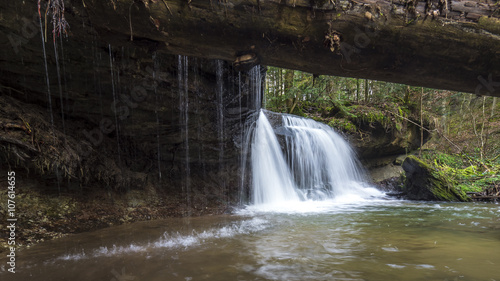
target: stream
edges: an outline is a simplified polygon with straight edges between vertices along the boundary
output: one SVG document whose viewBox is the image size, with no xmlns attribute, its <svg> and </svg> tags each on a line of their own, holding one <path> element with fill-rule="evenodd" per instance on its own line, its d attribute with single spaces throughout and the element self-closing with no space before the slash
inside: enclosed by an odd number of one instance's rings
<svg viewBox="0 0 500 281">
<path fill-rule="evenodd" d="M 363 199 L 352 195 L 333 200 L 296 202 L 287 205 L 259 206 L 248 206 L 232 215 L 172 219 L 136 223 L 108 228 L 49 241 L 18 252 L 15 275 L 6 271 L 6 256 L 1 257 L 0 276 L 2 280 L 182 280 L 500 280 L 500 208 L 499 204 L 422 202 L 394 200 L 383 196 L 374 196 Z"/>
</svg>

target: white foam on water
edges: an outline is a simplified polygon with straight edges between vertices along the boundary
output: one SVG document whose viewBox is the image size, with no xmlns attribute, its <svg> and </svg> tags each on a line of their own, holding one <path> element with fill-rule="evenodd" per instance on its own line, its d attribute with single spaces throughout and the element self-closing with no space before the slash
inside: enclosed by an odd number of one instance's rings
<svg viewBox="0 0 500 281">
<path fill-rule="evenodd" d="M 427 264 L 418 264 L 414 266 L 416 267 L 414 268 L 421 269 L 435 269 L 435 266 Z"/>
<path fill-rule="evenodd" d="M 401 269 L 407 267 L 404 265 L 392 264 L 388 264 L 386 265 L 392 268 Z"/>
<path fill-rule="evenodd" d="M 241 215 L 255 215 L 261 213 L 276 213 L 299 214 L 306 214 L 327 213 L 341 211 L 355 212 L 360 211 L 359 207 L 387 201 L 383 193 L 374 188 L 365 188 L 355 193 L 349 193 L 337 196 L 333 198 L 319 201 L 313 200 L 280 202 L 276 202 L 264 204 L 259 204 L 249 205 L 245 208 L 236 212 Z"/>
<path fill-rule="evenodd" d="M 114 245 L 110 247 L 102 246 L 93 250 L 87 254 L 83 249 L 81 253 L 73 254 L 66 254 L 55 259 L 58 260 L 81 260 L 99 257 L 108 257 L 125 255 L 130 254 L 146 254 L 156 249 L 187 248 L 204 244 L 217 239 L 234 237 L 240 235 L 248 234 L 264 230 L 270 226 L 267 220 L 260 218 L 253 218 L 251 219 L 237 222 L 218 228 L 213 228 L 198 232 L 194 229 L 191 234 L 171 233 L 166 232 L 159 238 L 153 242 L 142 244 L 132 244 L 124 246 L 120 246 Z"/>
</svg>

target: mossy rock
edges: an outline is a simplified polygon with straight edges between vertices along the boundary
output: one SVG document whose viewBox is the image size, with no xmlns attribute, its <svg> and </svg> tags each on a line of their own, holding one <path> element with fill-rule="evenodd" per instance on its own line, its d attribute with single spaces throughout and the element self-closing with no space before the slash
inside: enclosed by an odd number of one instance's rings
<svg viewBox="0 0 500 281">
<path fill-rule="evenodd" d="M 303 111 L 302 108 L 298 107 L 295 107 L 292 113 L 290 114 L 296 115 L 302 117 L 306 117 L 306 115 Z"/>
<path fill-rule="evenodd" d="M 357 127 L 352 123 L 345 119 L 338 119 L 334 118 L 327 124 L 331 127 L 344 132 L 355 133 L 357 129 Z"/>
<path fill-rule="evenodd" d="M 402 166 L 406 174 L 404 189 L 407 198 L 411 200 L 446 201 L 470 201 L 471 199 L 461 190 L 457 188 L 458 184 L 453 180 L 439 171 L 416 157 L 411 155 L 406 158 Z"/>
</svg>

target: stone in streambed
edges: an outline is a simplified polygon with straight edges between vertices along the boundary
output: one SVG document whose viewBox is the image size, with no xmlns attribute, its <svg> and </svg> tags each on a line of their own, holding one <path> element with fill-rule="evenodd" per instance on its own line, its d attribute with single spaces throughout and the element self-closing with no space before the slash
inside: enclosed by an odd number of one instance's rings
<svg viewBox="0 0 500 281">
<path fill-rule="evenodd" d="M 426 200 L 430 201 L 434 200 L 439 201 L 470 201 L 470 198 L 463 191 L 456 188 L 457 184 L 450 178 L 431 166 L 414 156 L 408 156 L 404 161 L 402 166 L 406 174 L 406 178 L 403 191 L 406 193 L 406 198 L 412 200 Z"/>
</svg>

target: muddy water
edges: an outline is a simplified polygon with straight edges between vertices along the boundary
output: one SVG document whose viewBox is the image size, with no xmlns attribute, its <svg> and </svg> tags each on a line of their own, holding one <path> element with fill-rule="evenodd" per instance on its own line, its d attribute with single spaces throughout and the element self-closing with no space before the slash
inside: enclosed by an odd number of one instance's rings
<svg viewBox="0 0 500 281">
<path fill-rule="evenodd" d="M 1 280 L 204 280 L 500 280 L 500 206 L 493 204 L 461 203 L 428 203 L 375 199 L 352 203 L 334 201 L 308 202 L 275 208 L 253 207 L 242 210 L 236 215 L 141 222 L 77 235 L 43 243 L 18 253 L 15 274 L 7 272 L 6 258 L 1 256 L 0 275 Z"/>
</svg>

